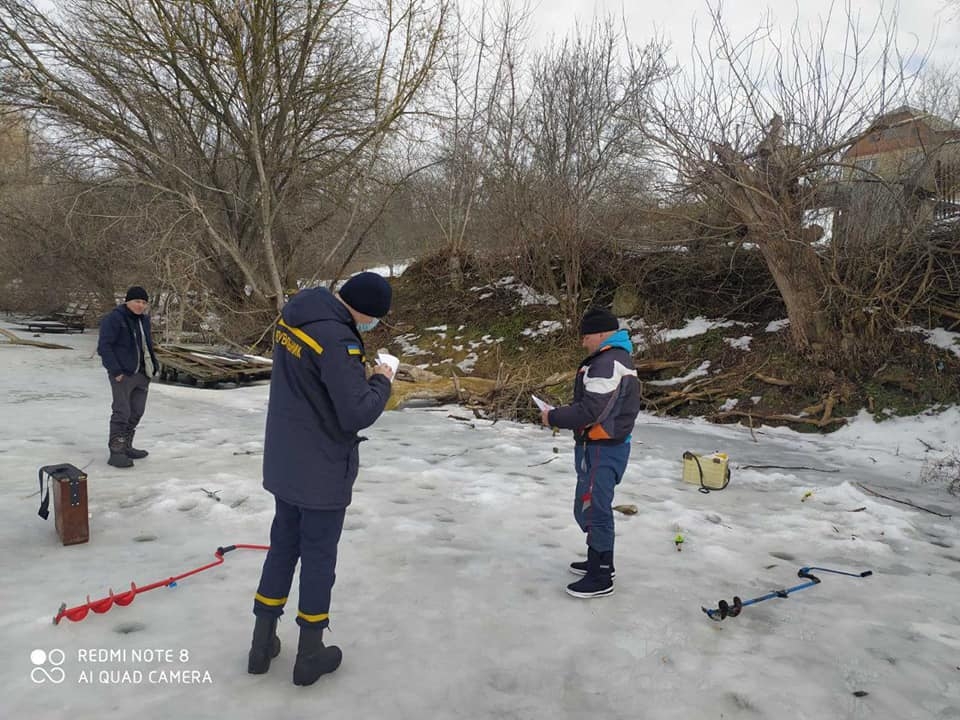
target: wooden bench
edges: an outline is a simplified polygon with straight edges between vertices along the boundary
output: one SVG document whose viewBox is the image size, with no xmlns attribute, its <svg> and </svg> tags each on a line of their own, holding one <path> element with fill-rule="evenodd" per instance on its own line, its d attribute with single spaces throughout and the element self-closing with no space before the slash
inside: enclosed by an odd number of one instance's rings
<svg viewBox="0 0 960 720">
<path fill-rule="evenodd" d="M 82 303 L 70 302 L 64 310 L 53 313 L 50 319 L 64 324 L 70 329 L 78 330 L 82 333 L 85 328 L 85 318 L 89 307 L 89 303 Z"/>
<path fill-rule="evenodd" d="M 32 332 L 67 333 L 74 331 L 85 332 L 85 317 L 89 307 L 88 303 L 71 302 L 63 310 L 57 311 L 45 316 L 21 319 L 18 323 L 21 329 Z"/>
<path fill-rule="evenodd" d="M 40 319 L 28 319 L 19 322 L 17 329 L 30 332 L 47 333 L 68 333 L 75 329 L 65 323 L 56 320 Z"/>
</svg>

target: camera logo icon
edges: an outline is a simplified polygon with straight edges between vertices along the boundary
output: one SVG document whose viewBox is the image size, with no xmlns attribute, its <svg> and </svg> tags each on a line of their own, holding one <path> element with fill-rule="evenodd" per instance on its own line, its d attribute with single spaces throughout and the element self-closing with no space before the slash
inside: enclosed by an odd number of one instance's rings
<svg viewBox="0 0 960 720">
<path fill-rule="evenodd" d="M 65 680 L 66 674 L 62 666 L 65 661 L 65 654 L 63 650 L 57 648 L 50 650 L 34 649 L 30 654 L 30 660 L 33 665 L 30 674 L 31 680 L 36 684 L 43 684 L 47 682 L 54 684 L 60 684 Z"/>
</svg>

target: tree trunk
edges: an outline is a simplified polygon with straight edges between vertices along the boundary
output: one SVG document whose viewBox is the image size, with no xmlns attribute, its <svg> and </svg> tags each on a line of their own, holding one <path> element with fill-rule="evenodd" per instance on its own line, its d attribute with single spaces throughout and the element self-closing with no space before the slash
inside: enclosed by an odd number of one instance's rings
<svg viewBox="0 0 960 720">
<path fill-rule="evenodd" d="M 802 208 L 798 200 L 799 184 L 789 161 L 791 150 L 782 144 L 782 121 L 776 115 L 770 123 L 768 135 L 759 145 L 749 164 L 741 154 L 731 149 L 729 145 L 713 145 L 717 163 L 708 166 L 706 174 L 719 190 L 717 200 L 727 205 L 748 229 L 748 236 L 759 248 L 786 306 L 795 348 L 801 352 L 822 355 L 826 349 L 839 344 L 839 331 L 830 323 L 826 300 L 827 283 L 820 258 L 810 244 L 803 239 Z"/>
<path fill-rule="evenodd" d="M 451 248 L 450 254 L 448 258 L 448 276 L 449 282 L 452 288 L 458 291 L 462 288 L 463 282 L 463 272 L 461 258 L 456 249 Z"/>
<path fill-rule="evenodd" d="M 825 282 L 820 259 L 812 247 L 801 240 L 782 236 L 752 238 L 758 245 L 785 304 L 790 322 L 791 335 L 796 348 L 802 352 L 811 351 L 819 355 L 830 342 L 831 329 L 826 315 L 824 300 Z"/>
</svg>

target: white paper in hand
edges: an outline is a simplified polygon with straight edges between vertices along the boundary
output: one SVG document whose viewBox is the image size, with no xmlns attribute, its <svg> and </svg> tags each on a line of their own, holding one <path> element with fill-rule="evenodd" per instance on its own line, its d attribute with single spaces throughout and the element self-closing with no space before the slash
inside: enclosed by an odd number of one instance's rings
<svg viewBox="0 0 960 720">
<path fill-rule="evenodd" d="M 554 409 L 554 406 L 549 404 L 535 395 L 531 395 L 532 399 L 540 411 L 549 410 Z"/>
<path fill-rule="evenodd" d="M 395 375 L 400 364 L 399 358 L 388 353 L 380 352 L 376 358 L 377 364 L 384 364 L 389 366 L 394 374 Z"/>
</svg>

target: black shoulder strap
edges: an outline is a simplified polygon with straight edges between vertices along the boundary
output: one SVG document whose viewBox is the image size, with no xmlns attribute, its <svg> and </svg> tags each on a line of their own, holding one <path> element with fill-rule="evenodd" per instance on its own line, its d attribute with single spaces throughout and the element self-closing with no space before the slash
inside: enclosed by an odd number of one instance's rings
<svg viewBox="0 0 960 720">
<path fill-rule="evenodd" d="M 64 464 L 44 466 L 39 469 L 38 477 L 40 488 L 41 501 L 38 515 L 43 519 L 47 519 L 49 514 L 49 504 L 50 480 L 65 477 L 70 480 L 71 502 L 75 501 L 79 494 L 79 482 L 83 474 L 81 470 L 70 464 Z M 44 474 L 48 475 L 47 483 L 44 480 Z"/>
<path fill-rule="evenodd" d="M 700 483 L 700 488 L 698 488 L 699 492 L 707 494 L 711 491 L 704 483 L 704 477 L 702 467 L 698 455 L 689 451 L 685 451 L 682 457 L 693 459 L 698 468 Z"/>
<path fill-rule="evenodd" d="M 49 476 L 46 483 L 44 481 L 44 474 L 52 470 L 56 469 L 56 466 L 44 466 L 39 469 L 38 477 L 40 488 L 41 501 L 38 513 L 39 517 L 45 520 L 49 517 Z"/>
</svg>

